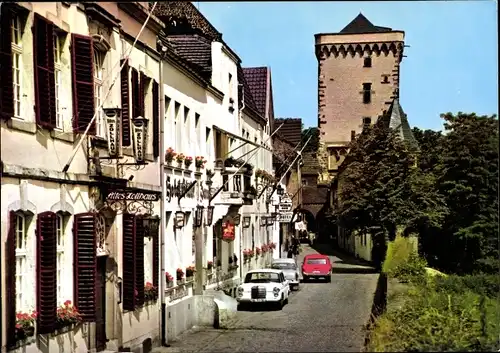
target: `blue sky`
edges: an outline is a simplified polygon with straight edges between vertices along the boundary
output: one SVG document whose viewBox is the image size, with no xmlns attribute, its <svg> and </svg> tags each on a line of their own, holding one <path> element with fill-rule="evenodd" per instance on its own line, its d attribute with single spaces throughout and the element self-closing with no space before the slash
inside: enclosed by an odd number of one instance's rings
<svg viewBox="0 0 500 353">
<path fill-rule="evenodd" d="M 280 117 L 301 117 L 306 126 L 317 126 L 317 63 L 314 53 L 314 34 L 324 32 L 338 32 L 361 12 L 374 24 L 404 30 L 407 45 L 401 71 L 401 102 L 412 126 L 437 130 L 442 129 L 442 121 L 439 117 L 439 113 L 460 111 L 481 114 L 498 114 L 498 91 L 497 6 L 495 0 L 470 1 L 341 2 L 193 2 L 216 28 L 223 33 L 223 39 L 242 59 L 244 67 L 261 66 L 270 66 L 272 71 L 275 116 Z"/>
</svg>

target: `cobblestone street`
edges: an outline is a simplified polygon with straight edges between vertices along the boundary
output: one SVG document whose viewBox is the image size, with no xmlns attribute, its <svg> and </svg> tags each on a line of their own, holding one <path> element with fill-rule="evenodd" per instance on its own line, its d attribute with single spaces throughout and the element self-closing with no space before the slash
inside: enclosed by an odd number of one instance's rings
<svg viewBox="0 0 500 353">
<path fill-rule="evenodd" d="M 154 349 L 155 352 L 318 352 L 360 352 L 363 348 L 366 324 L 369 317 L 378 275 L 366 267 L 331 254 L 331 259 L 335 268 L 331 283 L 301 283 L 299 292 L 293 292 L 287 305 L 280 311 L 268 310 L 264 308 L 260 310 L 238 312 L 228 330 L 195 329 L 185 333 L 174 342 L 170 342 L 171 347 Z M 317 251 L 304 244 L 304 250 L 299 258 L 299 265 L 303 256 Z M 330 255 L 324 251 L 320 252 Z"/>
</svg>

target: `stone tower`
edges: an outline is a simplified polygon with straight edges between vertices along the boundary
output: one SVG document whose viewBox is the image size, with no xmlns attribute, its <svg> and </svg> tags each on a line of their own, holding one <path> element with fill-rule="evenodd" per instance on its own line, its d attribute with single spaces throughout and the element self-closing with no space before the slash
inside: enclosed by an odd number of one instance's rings
<svg viewBox="0 0 500 353">
<path fill-rule="evenodd" d="M 361 13 L 338 33 L 321 33 L 315 35 L 315 51 L 318 62 L 318 126 L 320 133 L 320 145 L 317 157 L 322 170 L 318 183 L 328 183 L 335 175 L 347 152 L 347 146 L 354 137 L 361 132 L 364 126 L 374 124 L 379 116 L 388 109 L 399 92 L 399 83 L 400 63 L 403 57 L 404 39 L 404 32 L 374 25 Z"/>
</svg>

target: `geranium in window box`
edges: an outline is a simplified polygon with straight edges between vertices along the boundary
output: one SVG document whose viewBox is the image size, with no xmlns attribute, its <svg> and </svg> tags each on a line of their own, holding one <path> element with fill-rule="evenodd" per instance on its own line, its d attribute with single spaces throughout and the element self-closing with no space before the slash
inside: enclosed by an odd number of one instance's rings
<svg viewBox="0 0 500 353">
<path fill-rule="evenodd" d="M 273 250 L 276 249 L 276 243 L 272 242 L 269 244 L 271 250 L 272 248 Z"/>
<path fill-rule="evenodd" d="M 261 248 L 257 247 L 255 249 L 255 253 L 258 257 L 261 253 Z"/>
<path fill-rule="evenodd" d="M 188 266 L 186 269 L 186 277 L 188 278 L 193 277 L 195 272 L 196 272 L 195 266 Z"/>
<path fill-rule="evenodd" d="M 186 156 L 184 160 L 184 164 L 186 168 L 189 168 L 190 166 L 193 162 L 193 158 L 189 156 Z"/>
<path fill-rule="evenodd" d="M 173 276 L 168 273 L 170 272 L 165 272 L 166 280 L 167 287 L 172 287 L 173 285 L 174 278 Z"/>
<path fill-rule="evenodd" d="M 153 286 L 154 285 L 150 282 L 146 282 L 144 290 L 145 301 L 152 301 L 156 300 L 158 296 L 158 292 L 157 287 Z"/>
<path fill-rule="evenodd" d="M 34 324 L 38 315 L 36 311 L 32 311 L 31 313 L 27 313 L 19 312 L 16 315 L 16 337 L 19 339 L 25 339 L 23 338 L 34 336 L 35 330 Z"/>
<path fill-rule="evenodd" d="M 178 154 L 177 153 L 176 157 L 175 157 L 179 167 L 182 167 L 183 161 L 184 163 L 185 155 L 182 153 Z"/>
<path fill-rule="evenodd" d="M 204 166 L 207 162 L 203 156 L 197 156 L 195 159 L 195 166 L 197 169 L 204 168 Z"/>
<path fill-rule="evenodd" d="M 182 281 L 184 278 L 184 271 L 180 268 L 179 267 L 176 271 L 176 277 L 177 281 Z"/>
<path fill-rule="evenodd" d="M 268 252 L 269 248 L 267 244 L 263 244 L 261 247 L 262 252 L 264 253 Z"/>
<path fill-rule="evenodd" d="M 165 155 L 165 160 L 168 165 L 170 165 L 177 154 L 175 152 L 172 147 L 170 147 L 166 150 Z"/>
<path fill-rule="evenodd" d="M 73 303 L 69 300 L 66 300 L 63 305 L 58 308 L 56 313 L 57 317 L 56 322 L 56 328 L 60 328 L 77 324 L 82 321 L 81 316 L 76 307 L 71 304 Z"/>
</svg>

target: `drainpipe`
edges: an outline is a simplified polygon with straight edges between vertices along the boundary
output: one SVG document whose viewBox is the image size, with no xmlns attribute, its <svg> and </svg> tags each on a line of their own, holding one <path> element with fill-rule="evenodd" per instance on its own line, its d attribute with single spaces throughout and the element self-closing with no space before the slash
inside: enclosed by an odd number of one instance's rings
<svg viewBox="0 0 500 353">
<path fill-rule="evenodd" d="M 162 193 L 161 192 L 160 215 L 160 241 L 158 242 L 160 247 L 159 251 L 160 263 L 159 289 L 160 307 L 159 324 L 160 322 L 160 335 L 161 345 L 165 347 L 171 346 L 167 342 L 166 324 L 167 317 L 165 298 L 165 237 L 166 233 L 165 206 L 165 196 L 166 192 L 165 187 L 165 178 L 164 169 L 165 163 L 164 154 L 165 148 L 164 144 L 165 106 L 165 100 L 163 76 L 163 62 L 166 51 L 166 47 L 162 47 L 162 52 L 163 54 L 159 63 L 160 79 L 159 77 L 160 111 L 160 145 L 160 181 Z"/>
</svg>

